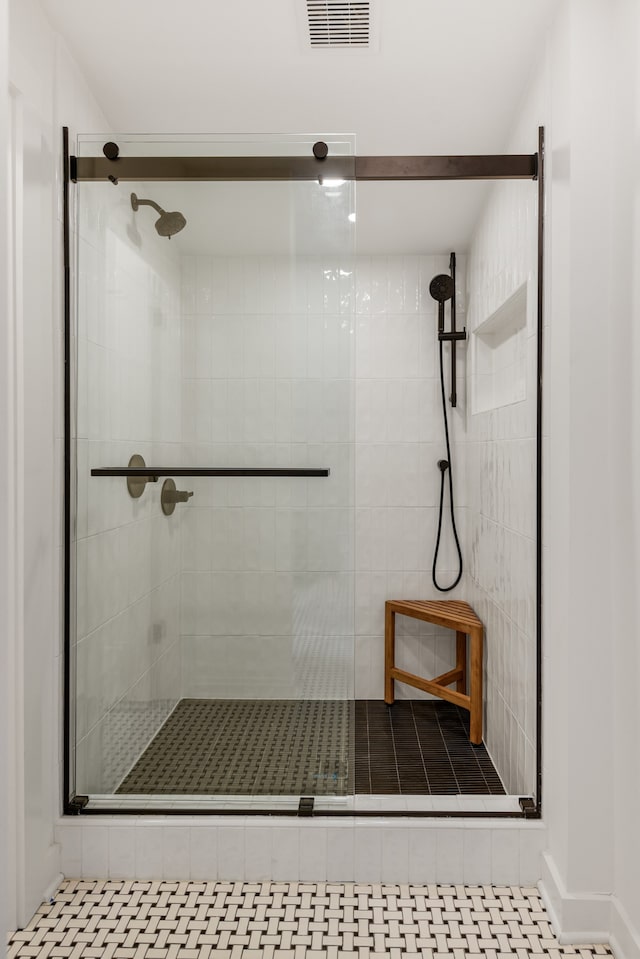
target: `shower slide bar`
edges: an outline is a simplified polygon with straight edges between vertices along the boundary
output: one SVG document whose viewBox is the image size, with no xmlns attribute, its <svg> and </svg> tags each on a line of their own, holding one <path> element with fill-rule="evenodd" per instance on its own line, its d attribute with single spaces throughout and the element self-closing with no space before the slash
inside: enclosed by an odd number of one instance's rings
<svg viewBox="0 0 640 959">
<path fill-rule="evenodd" d="M 317 180 L 321 178 L 368 181 L 385 180 L 536 179 L 538 171 L 538 154 L 444 156 L 324 156 L 319 148 L 327 145 L 320 142 L 313 146 L 314 157 L 121 157 L 116 144 L 104 144 L 105 157 L 70 157 L 69 175 L 72 182 L 105 181 L 184 181 L 191 180 L 214 181 L 266 181 Z"/>
<path fill-rule="evenodd" d="M 186 477 L 328 477 L 330 473 L 330 468 L 255 468 L 233 467 L 163 467 L 145 466 L 143 467 L 108 467 L 91 469 L 91 476 L 102 477 L 135 477 L 144 478 L 150 481 L 156 481 L 159 476 L 173 477 L 177 476 Z"/>
</svg>

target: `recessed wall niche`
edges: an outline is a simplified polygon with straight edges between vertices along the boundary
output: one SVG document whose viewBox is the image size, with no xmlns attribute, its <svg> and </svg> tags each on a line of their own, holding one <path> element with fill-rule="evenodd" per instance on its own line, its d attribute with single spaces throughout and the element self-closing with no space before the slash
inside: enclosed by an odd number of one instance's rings
<svg viewBox="0 0 640 959">
<path fill-rule="evenodd" d="M 526 348 L 527 326 L 527 283 L 523 283 L 514 293 L 473 332 L 472 361 L 473 388 L 472 393 L 472 413 L 479 413 L 498 408 L 521 401 L 526 398 Z"/>
</svg>

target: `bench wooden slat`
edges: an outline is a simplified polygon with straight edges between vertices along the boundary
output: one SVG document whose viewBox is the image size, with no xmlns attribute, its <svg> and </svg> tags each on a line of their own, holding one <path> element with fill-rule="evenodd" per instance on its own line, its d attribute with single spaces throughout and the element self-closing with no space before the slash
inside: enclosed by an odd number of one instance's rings
<svg viewBox="0 0 640 959">
<path fill-rule="evenodd" d="M 428 680 L 397 668 L 393 668 L 391 671 L 392 678 L 405 683 L 426 692 L 432 693 L 442 699 L 449 701 L 466 709 L 470 709 L 470 697 L 439 685 L 432 680 Z"/>
</svg>

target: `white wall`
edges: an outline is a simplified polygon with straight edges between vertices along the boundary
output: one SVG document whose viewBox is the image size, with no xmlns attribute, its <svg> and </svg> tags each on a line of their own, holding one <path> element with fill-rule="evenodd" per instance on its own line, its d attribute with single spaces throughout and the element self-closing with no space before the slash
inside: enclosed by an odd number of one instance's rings
<svg viewBox="0 0 640 959">
<path fill-rule="evenodd" d="M 260 467 L 330 467 L 329 478 L 209 478 L 187 481 L 194 494 L 185 513 L 183 544 L 182 613 L 184 696 L 220 698 L 348 698 L 353 695 L 353 370 L 352 275 L 340 276 L 335 254 L 330 260 L 265 256 L 183 258 L 184 383 L 183 430 L 185 464 Z"/>
<path fill-rule="evenodd" d="M 593 66 L 613 57 L 611 23 L 602 3 L 570 4 L 551 52 L 549 84 L 553 92 L 550 109 L 549 186 L 550 217 L 547 304 L 550 321 L 548 365 L 546 370 L 548 434 L 545 595 L 545 695 L 548 699 L 545 746 L 546 804 L 552 853 L 570 891 L 612 892 L 614 743 L 612 721 L 614 648 L 610 647 L 612 604 L 610 570 L 615 554 L 608 510 L 596 506 L 614 495 L 611 458 L 615 451 L 611 400 L 617 385 L 611 355 L 617 320 L 610 312 L 612 235 L 610 213 L 611 178 L 614 172 L 607 116 L 609 78 Z M 603 120 L 602 137 L 593 136 L 593 112 Z M 565 115 L 555 105 L 565 97 L 569 109 Z"/>
<path fill-rule="evenodd" d="M 427 291 L 432 276 L 448 269 L 448 257 L 405 256 L 341 257 L 334 253 L 325 257 L 187 257 L 183 258 L 184 376 L 183 431 L 186 461 L 202 464 L 330 466 L 329 479 L 289 480 L 196 479 L 184 522 L 182 614 L 184 696 L 341 698 L 354 692 L 353 608 L 355 579 L 355 696 L 363 699 L 383 696 L 384 602 L 386 598 L 438 598 L 430 577 L 436 530 L 440 474 L 436 462 L 445 453 L 437 365 L 436 304 Z M 434 677 L 454 665 L 455 645 L 452 632 L 399 617 L 397 632 L 399 665 L 414 673 Z M 450 411 L 459 529 L 464 542 L 464 385 L 461 381 L 459 410 Z M 438 567 L 441 583 L 455 579 L 455 557 L 446 519 Z M 464 259 L 459 260 L 459 313 L 464 325 Z M 421 698 L 419 691 L 397 684 L 398 697 Z M 448 597 L 463 595 L 463 585 Z"/>
<path fill-rule="evenodd" d="M 536 794 L 536 509 L 537 299 L 537 183 L 512 181 L 494 185 L 470 247 L 467 288 L 469 296 L 467 370 L 469 400 L 467 407 L 467 543 L 468 585 L 467 596 L 485 624 L 486 638 L 485 678 L 486 744 L 509 793 Z M 519 134 L 509 146 L 509 152 L 524 153 L 536 150 L 537 132 L 528 110 Z"/>
<path fill-rule="evenodd" d="M 610 311 L 619 322 L 619 334 L 614 344 L 615 381 L 625 383 L 623 394 L 613 394 L 616 450 L 612 480 L 621 494 L 612 498 L 615 509 L 612 520 L 616 541 L 614 580 L 614 615 L 612 629 L 617 651 L 614 672 L 613 734 L 615 743 L 614 852 L 614 897 L 612 928 L 620 948 L 627 956 L 640 951 L 640 831 L 638 827 L 638 797 L 640 793 L 640 755 L 637 733 L 640 728 L 640 644 L 640 594 L 638 588 L 640 545 L 640 389 L 638 373 L 640 361 L 640 332 L 637 325 L 640 312 L 640 170 L 637 163 L 640 132 L 640 11 L 634 0 L 624 0 L 615 11 L 615 56 L 612 68 L 616 108 L 613 119 L 616 166 L 612 199 L 614 248 L 613 253 L 613 293 Z M 635 945 L 627 938 L 630 922 L 635 927 Z M 620 419 L 616 416 L 622 404 L 631 415 Z"/>
<path fill-rule="evenodd" d="M 10 193 L 15 207 L 13 313 L 6 356 L 13 359 L 15 377 L 13 475 L 5 501 L 15 514 L 15 529 L 4 542 L 13 543 L 13 581 L 7 580 L 16 602 L 15 619 L 9 632 L 16 644 L 10 650 L 9 677 L 16 692 L 15 717 L 6 726 L 16 745 L 15 769 L 8 779 L 17 854 L 17 872 L 11 878 L 17 901 L 9 918 L 11 925 L 22 924 L 32 915 L 44 892 L 59 872 L 59 850 L 53 843 L 53 820 L 60 810 L 60 737 L 59 715 L 61 672 L 62 548 L 62 389 L 61 128 L 64 123 L 75 129 L 106 129 L 107 125 L 59 38 L 54 34 L 36 2 L 21 0 L 10 5 L 10 78 L 12 86 L 14 178 Z"/>
<path fill-rule="evenodd" d="M 77 399 L 77 496 L 75 546 L 77 604 L 76 641 L 77 695 L 75 725 L 76 793 L 111 793 L 156 733 L 181 695 L 179 642 L 181 510 L 165 517 L 160 504 L 162 482 L 148 484 L 141 498 L 130 498 L 125 479 L 90 477 L 91 468 L 105 466 L 126 466 L 134 453 L 142 454 L 147 464 L 181 463 L 181 345 L 179 253 L 167 239 L 158 236 L 146 206 L 136 213 L 131 209 L 130 192 L 145 193 L 136 183 L 115 187 L 109 183 L 78 186 L 78 224 L 71 240 L 78 243 L 77 341 L 78 394 Z M 162 201 L 162 184 L 150 193 Z"/>
<path fill-rule="evenodd" d="M 541 77 L 541 111 L 548 130 L 547 276 L 545 346 L 544 681 L 544 814 L 550 830 L 543 885 L 559 926 L 568 937 L 614 933 L 620 956 L 640 955 L 637 804 L 640 757 L 637 744 L 638 714 L 637 504 L 638 476 L 637 390 L 633 362 L 637 357 L 638 172 L 637 167 L 638 93 L 637 57 L 640 14 L 636 3 L 571 0 L 565 4 L 549 43 Z"/>
<path fill-rule="evenodd" d="M 464 579 L 451 593 L 439 594 L 432 583 L 432 565 L 438 519 L 440 476 L 437 460 L 446 456 L 440 396 L 437 330 L 437 302 L 429 295 L 429 282 L 438 273 L 448 273 L 449 256 L 384 256 L 356 258 L 356 484 L 356 696 L 360 699 L 381 699 L 384 680 L 384 602 L 388 599 L 452 599 L 464 597 Z M 396 660 L 401 669 L 432 679 L 455 665 L 455 644 L 452 631 L 400 616 L 396 618 Z M 464 426 L 465 393 L 463 377 L 459 377 L 459 407 L 448 411 L 455 489 L 456 521 L 464 555 L 465 541 Z M 438 563 L 438 582 L 445 586 L 457 577 L 457 557 L 450 528 L 447 495 Z M 459 327 L 464 326 L 464 257 L 459 257 L 457 274 Z M 397 698 L 434 698 L 396 682 Z M 445 392 L 449 394 L 449 348 L 445 348 Z M 463 361 L 464 348 L 457 353 Z"/>
<path fill-rule="evenodd" d="M 0 936 L 4 937 L 15 926 L 16 908 L 16 843 L 15 838 L 16 810 L 15 767 L 16 762 L 14 645 L 11 639 L 14 629 L 15 598 L 12 571 L 15 567 L 14 487 L 13 483 L 15 427 L 13 412 L 13 387 L 14 361 L 10 298 L 11 252 L 10 173 L 9 168 L 10 146 L 10 118 L 8 52 L 8 0 L 0 0 L 0 263 L 0 355 L 2 359 L 0 370 L 0 541 L 2 548 L 0 555 L 0 692 L 1 713 L 0 730 L 0 780 L 6 785 L 0 792 Z"/>
</svg>

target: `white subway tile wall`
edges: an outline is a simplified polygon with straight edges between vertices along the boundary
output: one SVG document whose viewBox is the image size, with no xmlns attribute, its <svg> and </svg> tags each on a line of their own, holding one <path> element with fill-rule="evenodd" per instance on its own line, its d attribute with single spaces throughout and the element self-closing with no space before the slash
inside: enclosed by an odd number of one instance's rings
<svg viewBox="0 0 640 959">
<path fill-rule="evenodd" d="M 183 257 L 182 261 L 183 367 L 183 435 L 188 459 L 222 465 L 328 466 L 330 479 L 206 479 L 197 481 L 182 526 L 182 695 L 221 698 L 313 698 L 380 698 L 383 689 L 382 660 L 385 598 L 436 596 L 430 576 L 440 482 L 436 462 L 443 450 L 436 361 L 435 304 L 427 292 L 431 276 L 447 268 L 447 257 L 355 257 L 337 262 L 337 257 Z M 402 620 L 398 625 L 398 660 L 403 667 L 435 676 L 452 665 L 452 637 L 434 627 Z M 456 452 L 459 527 L 464 537 L 464 420 L 458 412 L 451 422 Z M 442 579 L 453 579 L 454 545 L 445 538 L 441 555 Z M 398 696 L 423 695 L 398 686 Z"/>
<path fill-rule="evenodd" d="M 167 519 L 160 510 L 160 483 L 149 485 L 140 500 L 129 497 L 124 479 L 90 477 L 91 467 L 126 466 L 133 452 L 142 454 L 147 462 L 181 462 L 181 374 L 180 262 L 177 252 L 151 228 L 138 230 L 127 192 L 116 191 L 93 184 L 80 203 L 77 345 L 78 349 L 76 574 L 77 588 L 77 633 L 76 788 L 78 793 L 107 793 L 113 790 L 164 721 L 180 696 L 179 614 L 180 600 L 180 513 Z M 123 843 L 120 833 L 113 842 Z"/>
<path fill-rule="evenodd" d="M 182 534 L 182 693 L 185 697 L 346 699 L 353 694 L 353 593 L 354 559 L 353 478 L 353 322 L 350 310 L 354 269 L 318 259 L 291 259 L 284 257 L 193 257 L 182 258 L 183 374 L 183 433 L 186 461 L 219 466 L 330 467 L 329 479 L 209 478 L 193 482 L 194 496 L 185 512 Z"/>
<path fill-rule="evenodd" d="M 495 184 L 470 248 L 467 277 L 469 330 L 472 342 L 468 355 L 468 383 L 473 396 L 482 398 L 479 413 L 470 408 L 467 421 L 466 486 L 468 493 L 466 552 L 468 567 L 468 598 L 486 625 L 485 694 L 485 743 L 509 793 L 534 794 L 536 786 L 536 409 L 536 235 L 537 199 L 529 184 L 515 181 Z M 483 348 L 505 357 L 505 341 L 512 340 L 512 364 L 504 369 L 499 363 L 490 375 L 494 378 L 507 375 L 513 383 L 520 378 L 518 389 L 510 394 L 501 383 L 478 386 L 477 379 L 492 363 L 478 357 L 476 331 L 513 297 L 524 305 L 526 292 L 525 316 L 496 333 L 490 346 L 486 337 Z"/>
<path fill-rule="evenodd" d="M 441 408 L 436 328 L 437 306 L 427 290 L 434 274 L 448 271 L 449 256 L 361 257 L 356 260 L 356 295 L 355 558 L 356 698 L 381 698 L 384 678 L 384 600 L 394 598 L 440 598 L 433 585 L 431 569 L 437 527 L 440 484 L 437 460 L 445 455 Z M 414 620 L 398 617 L 396 629 L 397 665 L 418 675 L 433 676 L 452 668 L 454 656 L 451 632 Z M 454 462 L 457 520 L 463 543 L 465 522 L 464 455 L 464 404 L 449 414 Z M 446 523 L 438 564 L 440 581 L 446 584 L 455 578 L 456 554 Z M 432 698 L 412 688 L 396 684 L 397 698 Z M 464 598 L 464 581 L 447 597 Z M 459 270 L 464 275 L 464 258 L 459 259 Z"/>
<path fill-rule="evenodd" d="M 86 216 L 80 260 L 78 451 L 78 789 L 103 794 L 114 789 L 180 698 L 381 698 L 385 598 L 440 598 L 430 575 L 438 516 L 439 460 L 445 453 L 441 412 L 435 303 L 427 291 L 432 276 L 448 270 L 448 257 L 185 257 L 137 232 L 124 203 L 92 193 L 102 210 Z M 458 348 L 458 408 L 449 410 L 458 524 L 467 570 L 460 585 L 445 597 L 470 600 L 487 626 L 486 741 L 509 792 L 532 791 L 535 652 L 533 614 L 535 579 L 533 452 L 535 421 L 532 360 L 528 357 L 526 401 L 472 416 L 467 406 L 467 345 Z M 532 274 L 532 244 L 501 230 L 518 194 L 497 194 L 475 239 L 468 281 L 471 331 Z M 330 478 L 186 478 L 194 497 L 167 519 L 159 510 L 159 484 L 132 501 L 121 479 L 88 479 L 91 466 L 126 464 L 134 451 L 156 462 L 197 465 L 330 467 Z M 398 617 L 396 658 L 401 668 L 430 677 L 452 668 L 455 645 L 448 630 Z M 456 552 L 446 520 L 439 564 L 439 582 L 450 583 L 456 576 Z M 466 318 L 465 257 L 458 257 L 458 325 Z M 428 696 L 397 684 L 398 698 Z M 445 348 L 445 390 L 448 394 L 449 348 Z M 528 335 L 527 350 L 535 353 L 535 337 Z"/>
</svg>

